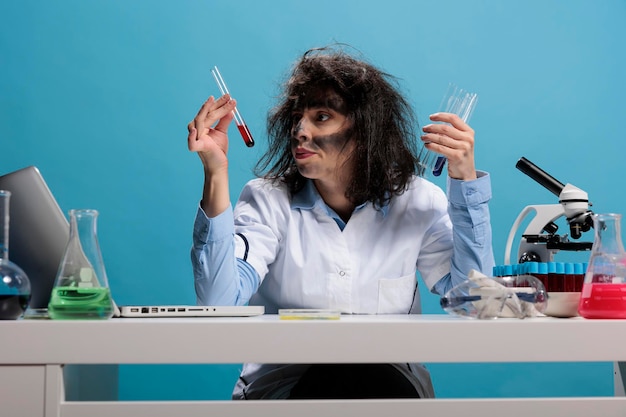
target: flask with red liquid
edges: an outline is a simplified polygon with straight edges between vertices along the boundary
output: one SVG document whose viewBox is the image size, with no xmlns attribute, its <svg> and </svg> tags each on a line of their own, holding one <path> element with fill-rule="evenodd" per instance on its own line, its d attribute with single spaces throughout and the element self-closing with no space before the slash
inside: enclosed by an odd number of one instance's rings
<svg viewBox="0 0 626 417">
<path fill-rule="evenodd" d="M 585 275 L 578 311 L 582 317 L 593 319 L 626 319 L 626 253 L 623 246 L 621 236 L 621 215 L 613 213 L 594 215 L 594 222 L 595 236 L 588 266 Z"/>
</svg>

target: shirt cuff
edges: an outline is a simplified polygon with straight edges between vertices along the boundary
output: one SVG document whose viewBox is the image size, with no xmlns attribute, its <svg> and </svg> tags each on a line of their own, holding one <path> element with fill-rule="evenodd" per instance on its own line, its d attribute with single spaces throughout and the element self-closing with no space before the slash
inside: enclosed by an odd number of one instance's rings
<svg viewBox="0 0 626 417">
<path fill-rule="evenodd" d="M 477 179 L 469 181 L 459 180 L 448 177 L 448 185 L 447 187 L 448 199 L 453 205 L 469 207 L 479 205 L 487 202 L 491 199 L 492 195 L 490 177 L 488 173 L 483 171 L 477 171 Z"/>
<path fill-rule="evenodd" d="M 211 218 L 207 217 L 206 213 L 199 206 L 198 209 L 194 225 L 194 230 L 195 240 L 205 243 L 221 241 L 227 238 L 231 238 L 234 234 L 234 218 L 232 206 L 231 205 L 223 212 L 216 216 Z"/>
</svg>

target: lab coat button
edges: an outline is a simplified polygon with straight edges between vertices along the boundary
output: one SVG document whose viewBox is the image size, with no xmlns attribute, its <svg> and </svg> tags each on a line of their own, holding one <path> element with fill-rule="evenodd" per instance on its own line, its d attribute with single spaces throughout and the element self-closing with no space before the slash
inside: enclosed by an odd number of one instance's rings
<svg viewBox="0 0 626 417">
<path fill-rule="evenodd" d="M 343 271 L 339 271 L 339 275 L 342 277 L 345 276 L 346 272 L 345 274 L 345 271 L 341 270 Z"/>
</svg>

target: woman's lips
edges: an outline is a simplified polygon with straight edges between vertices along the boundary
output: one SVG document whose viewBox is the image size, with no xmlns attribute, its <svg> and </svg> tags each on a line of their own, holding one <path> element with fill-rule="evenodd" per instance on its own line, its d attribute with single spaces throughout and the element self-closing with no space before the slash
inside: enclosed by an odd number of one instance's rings
<svg viewBox="0 0 626 417">
<path fill-rule="evenodd" d="M 298 159 L 305 159 L 311 156 L 315 155 L 315 153 L 302 148 L 299 148 L 295 150 L 295 158 Z"/>
</svg>

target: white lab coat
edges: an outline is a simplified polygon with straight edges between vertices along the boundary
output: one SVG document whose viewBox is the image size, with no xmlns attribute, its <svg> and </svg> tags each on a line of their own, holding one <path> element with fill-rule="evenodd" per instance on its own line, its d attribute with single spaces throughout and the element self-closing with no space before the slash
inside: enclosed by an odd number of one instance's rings
<svg viewBox="0 0 626 417">
<path fill-rule="evenodd" d="M 418 270 L 429 289 L 442 277 L 450 272 L 450 260 L 452 253 L 452 226 L 447 211 L 448 200 L 442 190 L 425 179 L 414 177 L 405 193 L 392 199 L 390 204 L 382 210 L 376 210 L 370 202 L 354 212 L 342 231 L 311 184 L 292 199 L 282 185 L 275 185 L 260 179 L 250 181 L 244 188 L 234 211 L 236 232 L 244 237 L 236 239 L 236 254 L 253 266 L 261 278 L 261 286 L 250 300 L 250 304 L 264 305 L 267 313 L 276 313 L 279 308 L 313 308 L 336 309 L 343 313 L 366 314 L 407 314 L 412 307 L 417 289 L 416 270 Z"/>
</svg>

